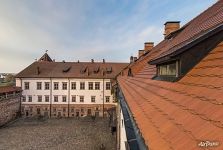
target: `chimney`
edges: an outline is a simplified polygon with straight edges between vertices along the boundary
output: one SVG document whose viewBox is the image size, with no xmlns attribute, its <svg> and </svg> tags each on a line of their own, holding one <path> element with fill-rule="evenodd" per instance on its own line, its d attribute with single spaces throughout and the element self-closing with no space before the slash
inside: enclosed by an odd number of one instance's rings
<svg viewBox="0 0 223 150">
<path fill-rule="evenodd" d="M 169 21 L 164 24 L 165 26 L 164 37 L 168 36 L 169 34 L 179 29 L 180 27 L 180 21 Z"/>
<path fill-rule="evenodd" d="M 151 50 L 154 46 L 154 42 L 145 42 L 144 44 L 144 48 L 145 52 L 147 52 Z"/>
<path fill-rule="evenodd" d="M 105 63 L 105 59 L 103 59 L 103 63 Z"/>
<path fill-rule="evenodd" d="M 91 62 L 94 63 L 94 59 L 91 59 Z"/>
<path fill-rule="evenodd" d="M 132 56 L 130 56 L 130 63 L 134 62 L 134 57 Z"/>
<path fill-rule="evenodd" d="M 133 58 L 134 63 L 137 59 L 137 57 L 133 57 Z"/>
<path fill-rule="evenodd" d="M 138 50 L 138 58 L 139 58 L 144 54 L 144 50 Z"/>
</svg>

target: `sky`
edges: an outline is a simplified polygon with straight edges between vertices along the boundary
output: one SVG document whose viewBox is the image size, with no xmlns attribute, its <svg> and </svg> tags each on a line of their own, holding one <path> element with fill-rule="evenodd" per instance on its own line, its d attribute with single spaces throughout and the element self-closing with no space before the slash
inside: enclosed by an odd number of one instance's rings
<svg viewBox="0 0 223 150">
<path fill-rule="evenodd" d="M 163 39 L 164 25 L 165 21 L 181 21 L 181 26 L 183 25 L 198 15 L 203 11 L 215 3 L 218 0 L 163 0 L 161 1 L 155 0 L 69 0 L 1 0 L 0 5 L 0 73 L 18 73 L 39 58 L 48 50 L 49 56 L 57 61 L 89 61 L 92 59 L 99 62 L 104 59 L 108 62 L 128 62 L 131 55 L 137 56 L 138 49 L 144 49 L 144 42 L 153 42 L 157 44 Z"/>
</svg>

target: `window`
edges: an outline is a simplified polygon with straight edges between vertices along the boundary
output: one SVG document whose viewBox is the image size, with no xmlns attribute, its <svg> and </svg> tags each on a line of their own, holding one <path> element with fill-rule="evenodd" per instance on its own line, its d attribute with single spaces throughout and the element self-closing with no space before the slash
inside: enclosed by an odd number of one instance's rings
<svg viewBox="0 0 223 150">
<path fill-rule="evenodd" d="M 176 72 L 177 68 L 176 62 L 174 62 L 172 63 L 166 64 L 158 66 L 158 74 L 161 76 L 176 76 L 177 74 L 177 70 Z"/>
<path fill-rule="evenodd" d="M 88 85 L 89 83 L 88 87 L 89 85 L 89 90 L 93 90 L 93 82 L 89 82 Z"/>
<path fill-rule="evenodd" d="M 42 102 L 42 96 L 40 95 L 38 95 L 38 102 Z"/>
<path fill-rule="evenodd" d="M 74 95 L 72 95 L 72 102 L 76 102 L 76 96 Z"/>
<path fill-rule="evenodd" d="M 80 82 L 80 90 L 84 90 L 85 88 L 85 82 Z"/>
<path fill-rule="evenodd" d="M 56 108 L 53 108 L 53 112 L 56 112 Z"/>
<path fill-rule="evenodd" d="M 95 102 L 95 96 L 91 96 L 91 102 Z"/>
<path fill-rule="evenodd" d="M 26 102 L 26 96 L 24 94 L 22 97 L 22 101 L 25 102 Z"/>
<path fill-rule="evenodd" d="M 49 82 L 45 82 L 45 90 L 49 90 Z"/>
<path fill-rule="evenodd" d="M 63 112 L 66 112 L 66 108 L 63 108 Z"/>
<path fill-rule="evenodd" d="M 74 108 L 71 108 L 71 112 L 74 112 Z"/>
<path fill-rule="evenodd" d="M 67 97 L 66 96 L 62 96 L 62 102 L 66 102 Z"/>
<path fill-rule="evenodd" d="M 129 68 L 128 71 L 128 76 L 132 77 L 133 76 L 131 68 Z"/>
<path fill-rule="evenodd" d="M 24 88 L 25 90 L 29 90 L 29 82 L 24 82 L 25 87 Z"/>
<path fill-rule="evenodd" d="M 110 90 L 111 88 L 111 83 L 110 82 L 106 82 L 106 90 Z"/>
<path fill-rule="evenodd" d="M 63 82 L 62 84 L 62 88 L 63 90 L 67 90 L 67 82 Z"/>
<path fill-rule="evenodd" d="M 40 108 L 37 108 L 37 114 L 40 114 Z"/>
<path fill-rule="evenodd" d="M 58 90 L 59 84 L 58 82 L 54 82 L 54 90 Z"/>
<path fill-rule="evenodd" d="M 41 82 L 37 82 L 37 90 L 41 90 L 42 88 L 42 83 Z"/>
<path fill-rule="evenodd" d="M 32 102 L 32 96 L 30 94 L 28 97 L 28 102 Z"/>
<path fill-rule="evenodd" d="M 54 96 L 54 102 L 58 102 L 58 96 Z"/>
<path fill-rule="evenodd" d="M 105 96 L 107 104 L 108 103 L 110 102 L 110 96 Z"/>
<path fill-rule="evenodd" d="M 45 102 L 49 102 L 49 95 L 45 95 Z"/>
<path fill-rule="evenodd" d="M 76 90 L 76 82 L 72 82 L 71 84 L 71 88 L 72 90 Z"/>
<path fill-rule="evenodd" d="M 80 96 L 80 102 L 84 102 L 84 96 Z"/>
<path fill-rule="evenodd" d="M 100 82 L 95 82 L 95 90 L 100 90 Z"/>
</svg>

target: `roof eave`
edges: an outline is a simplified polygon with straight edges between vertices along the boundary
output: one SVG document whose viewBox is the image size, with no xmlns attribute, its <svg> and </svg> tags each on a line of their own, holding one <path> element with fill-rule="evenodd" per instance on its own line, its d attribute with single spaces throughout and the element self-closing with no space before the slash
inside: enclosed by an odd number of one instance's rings
<svg viewBox="0 0 223 150">
<path fill-rule="evenodd" d="M 171 59 L 172 59 L 178 55 L 179 55 L 188 50 L 202 41 L 222 31 L 223 31 L 223 24 L 220 24 L 220 25 L 216 27 L 204 35 L 200 36 L 194 40 L 189 43 L 178 49 L 172 53 L 166 55 L 160 58 L 155 59 L 148 62 L 150 65 L 154 65 L 162 63 L 170 60 Z"/>
</svg>

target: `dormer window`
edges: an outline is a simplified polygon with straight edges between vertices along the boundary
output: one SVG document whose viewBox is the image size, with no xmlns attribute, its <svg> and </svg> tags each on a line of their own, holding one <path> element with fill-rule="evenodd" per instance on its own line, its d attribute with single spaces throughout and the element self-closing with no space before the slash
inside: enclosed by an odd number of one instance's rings
<svg viewBox="0 0 223 150">
<path fill-rule="evenodd" d="M 177 69 L 178 71 L 177 66 L 177 61 L 175 61 L 170 63 L 159 65 L 158 66 L 158 75 L 161 76 L 170 76 L 177 77 Z"/>
<path fill-rule="evenodd" d="M 179 76 L 179 61 L 172 61 L 170 62 L 169 62 L 157 65 L 157 73 L 155 77 L 152 79 L 165 81 L 169 81 L 173 82 L 177 80 Z"/>
</svg>

